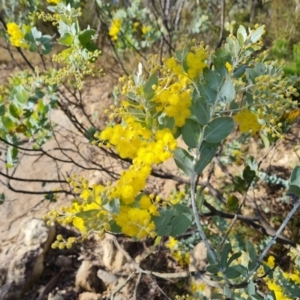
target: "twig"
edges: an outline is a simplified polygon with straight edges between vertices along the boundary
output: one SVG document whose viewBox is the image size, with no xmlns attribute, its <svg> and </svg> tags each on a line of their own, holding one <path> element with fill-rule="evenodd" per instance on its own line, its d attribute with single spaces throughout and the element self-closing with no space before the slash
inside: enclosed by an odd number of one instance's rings
<svg viewBox="0 0 300 300">
<path fill-rule="evenodd" d="M 139 273 L 138 278 L 136 282 L 135 289 L 134 290 L 133 299 L 136 300 L 137 300 L 137 292 L 138 286 L 141 280 L 142 274 L 143 273 Z"/>
<path fill-rule="evenodd" d="M 225 4 L 226 6 L 225 0 L 221 0 L 221 16 L 220 33 L 218 43 L 216 48 L 218 48 L 222 45 L 224 30 L 225 11 Z"/>
<path fill-rule="evenodd" d="M 291 218 L 297 210 L 300 205 L 300 199 L 298 199 L 298 200 L 291 211 L 289 213 L 279 228 L 274 236 L 268 244 L 260 255 L 256 262 L 256 265 L 254 269 L 250 272 L 248 274 L 245 280 L 247 282 L 256 271 L 259 267 L 263 259 L 266 255 L 271 247 L 276 241 L 276 240 L 280 235 L 283 230 Z"/>
<path fill-rule="evenodd" d="M 125 282 L 123 282 L 118 285 L 117 286 L 112 293 L 111 298 L 109 299 L 113 300 L 115 299 L 115 295 L 120 292 L 131 279 L 135 274 L 137 272 L 132 272 L 128 277 Z"/>
</svg>

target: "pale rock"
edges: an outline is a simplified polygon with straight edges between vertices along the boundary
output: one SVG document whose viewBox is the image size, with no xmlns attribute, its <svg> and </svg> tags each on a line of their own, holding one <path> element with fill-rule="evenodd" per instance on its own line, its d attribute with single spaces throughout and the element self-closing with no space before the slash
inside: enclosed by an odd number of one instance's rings
<svg viewBox="0 0 300 300">
<path fill-rule="evenodd" d="M 193 250 L 190 254 L 190 258 L 189 269 L 190 272 L 201 271 L 205 270 L 205 269 L 207 265 L 207 251 L 204 242 L 200 242 L 195 246 Z"/>
<path fill-rule="evenodd" d="M 191 272 L 204 271 L 207 265 L 207 250 L 205 246 L 204 242 L 199 242 L 194 248 L 190 255 L 189 271 Z M 203 295 L 207 297 L 207 298 L 211 300 L 212 288 L 206 285 L 204 292 L 203 290 Z M 203 284 L 204 283 L 202 279 L 195 277 L 191 276 L 191 283 L 193 283 L 197 285 Z"/>
<path fill-rule="evenodd" d="M 81 293 L 79 296 L 78 300 L 100 300 L 101 298 L 102 297 L 98 294 L 89 292 L 83 292 L 85 293 Z"/>
<path fill-rule="evenodd" d="M 5 285 L 0 288 L 0 299 L 4 300 L 13 299 L 21 299 L 23 294 L 30 286 L 34 282 L 39 278 L 44 269 L 44 256 L 53 241 L 55 237 L 55 227 L 48 227 L 43 220 L 35 218 L 31 219 L 25 220 L 21 226 L 21 229 L 19 235 L 15 244 L 10 247 L 8 247 L 1 253 L 0 260 L 0 271 L 2 274 L 1 279 L 2 283 L 5 282 Z"/>
<path fill-rule="evenodd" d="M 98 268 L 91 263 L 93 262 L 89 261 L 85 260 L 86 261 L 83 261 L 80 267 L 77 272 L 76 277 L 75 284 L 77 289 L 79 290 L 83 290 L 95 293 L 100 293 L 106 290 L 106 288 L 104 284 L 101 279 L 97 277 L 97 272 Z"/>
<path fill-rule="evenodd" d="M 103 253 L 102 260 L 103 264 L 108 271 L 113 271 L 114 273 L 119 272 L 127 261 L 125 257 L 122 252 L 118 250 L 114 243 L 112 238 L 110 235 L 106 235 L 104 240 L 102 241 L 102 245 Z"/>
<path fill-rule="evenodd" d="M 111 285 L 117 283 L 118 278 L 113 274 L 101 269 L 99 270 L 98 270 L 97 274 L 98 278 L 100 278 L 106 286 Z"/>
</svg>

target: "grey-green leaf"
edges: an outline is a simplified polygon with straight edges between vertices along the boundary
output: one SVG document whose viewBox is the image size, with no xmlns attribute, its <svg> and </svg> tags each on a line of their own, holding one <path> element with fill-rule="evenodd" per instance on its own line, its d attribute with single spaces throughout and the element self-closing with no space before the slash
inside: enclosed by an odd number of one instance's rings
<svg viewBox="0 0 300 300">
<path fill-rule="evenodd" d="M 63 45 L 70 46 L 73 42 L 74 38 L 72 34 L 68 32 L 67 32 L 63 34 L 64 35 L 57 39 L 58 42 Z"/>
<path fill-rule="evenodd" d="M 296 166 L 293 170 L 290 178 L 290 183 L 291 185 L 295 185 L 299 187 L 300 187 L 300 166 Z"/>
<path fill-rule="evenodd" d="M 237 37 L 239 41 L 241 47 L 243 46 L 245 41 L 246 41 L 247 35 L 247 34 L 246 30 L 244 26 L 240 25 L 237 32 Z"/>
<path fill-rule="evenodd" d="M 230 243 L 226 243 L 224 247 L 221 254 L 221 267 L 224 268 L 226 267 L 227 263 L 228 256 L 230 251 L 231 251 L 231 245 Z"/>
<path fill-rule="evenodd" d="M 153 89 L 152 88 L 153 85 L 157 85 L 158 83 L 158 78 L 156 74 L 152 74 L 149 78 L 144 87 L 144 91 L 145 97 L 148 101 L 149 100 L 153 97 L 155 93 Z"/>
<path fill-rule="evenodd" d="M 229 267 L 231 263 L 241 256 L 243 254 L 241 252 L 237 252 L 233 254 L 229 259 L 227 263 L 227 267 Z"/>
<path fill-rule="evenodd" d="M 209 122 L 210 118 L 210 107 L 205 98 L 201 97 L 197 99 L 196 98 L 193 104 L 192 113 L 196 118 L 198 122 L 202 125 L 206 125 Z"/>
<path fill-rule="evenodd" d="M 89 30 L 84 30 L 78 37 L 79 40 L 82 46 L 84 46 L 89 42 L 90 42 L 93 36 L 95 35 L 96 31 L 92 29 L 87 29 Z"/>
<path fill-rule="evenodd" d="M 232 118 L 230 117 L 220 117 L 216 118 L 206 125 L 204 135 L 204 140 L 205 140 L 210 143 L 218 143 L 225 139 L 232 131 L 234 127 L 234 122 Z"/>
<path fill-rule="evenodd" d="M 255 285 L 252 280 L 250 281 L 249 281 L 247 289 L 248 289 L 248 294 L 251 295 L 255 295 Z"/>
<path fill-rule="evenodd" d="M 182 214 L 183 215 L 179 215 L 173 218 L 171 222 L 172 230 L 170 233 L 171 236 L 177 236 L 182 234 L 186 232 L 190 226 L 192 222 L 188 217 Z"/>
<path fill-rule="evenodd" d="M 218 100 L 219 100 L 225 103 L 228 103 L 234 100 L 236 95 L 235 91 L 234 86 L 230 78 L 231 77 L 227 77 L 223 85 L 222 86 L 220 91 L 218 95 Z"/>
<path fill-rule="evenodd" d="M 191 147 L 192 148 L 196 148 L 197 146 L 198 141 L 201 129 L 198 123 L 190 119 L 187 119 L 187 120 L 181 131 L 183 139 L 187 146 Z"/>
<path fill-rule="evenodd" d="M 259 27 L 250 34 L 250 39 L 251 43 L 255 43 L 260 39 L 264 32 L 264 25 L 263 25 Z"/>
<path fill-rule="evenodd" d="M 153 220 L 155 224 L 158 236 L 165 236 L 169 235 L 172 229 L 172 226 L 169 224 L 172 217 L 174 216 L 175 212 L 173 209 L 167 209 L 169 210 L 163 209 L 159 211 L 159 216 L 153 217 Z"/>
<path fill-rule="evenodd" d="M 201 96 L 203 96 L 209 103 L 214 104 L 217 98 L 217 91 L 213 90 L 208 84 L 200 84 L 198 88 L 200 92 Z"/>
<path fill-rule="evenodd" d="M 230 266 L 232 267 L 228 267 L 224 273 L 228 279 L 234 279 L 240 276 L 241 274 L 242 273 L 238 270 L 237 266 Z"/>
<path fill-rule="evenodd" d="M 207 143 L 203 145 L 205 146 L 201 148 L 200 153 L 200 158 L 197 162 L 195 166 L 195 171 L 197 174 L 201 174 L 204 170 L 206 167 L 211 161 L 215 155 L 218 149 L 217 145 L 208 145 Z"/>
<path fill-rule="evenodd" d="M 212 274 L 216 274 L 220 271 L 220 267 L 219 264 L 210 264 L 212 265 L 208 265 L 206 268 L 206 271 Z"/>
<path fill-rule="evenodd" d="M 252 242 L 247 241 L 246 246 L 247 246 L 247 250 L 249 254 L 250 259 L 252 262 L 256 262 L 257 258 L 257 257 L 255 249 L 251 243 Z"/>
<path fill-rule="evenodd" d="M 290 186 L 288 192 L 289 193 L 295 194 L 296 196 L 300 197 L 300 166 L 296 166 L 293 170 L 290 179 Z"/>
<path fill-rule="evenodd" d="M 209 85 L 212 88 L 217 91 L 219 90 L 221 86 L 223 81 L 223 77 L 221 73 L 214 70 L 211 70 L 207 68 L 206 67 L 203 71 L 203 75 L 205 80 Z"/>
<path fill-rule="evenodd" d="M 174 151 L 174 159 L 177 166 L 189 176 L 190 176 L 193 168 L 193 159 L 192 157 L 186 150 L 179 147 Z"/>
</svg>

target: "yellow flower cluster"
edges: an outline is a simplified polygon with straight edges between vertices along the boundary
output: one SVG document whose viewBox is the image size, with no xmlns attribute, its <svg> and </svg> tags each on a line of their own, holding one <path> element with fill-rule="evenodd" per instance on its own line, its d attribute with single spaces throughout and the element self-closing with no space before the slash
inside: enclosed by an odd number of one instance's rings
<svg viewBox="0 0 300 300">
<path fill-rule="evenodd" d="M 208 56 L 206 50 L 202 47 L 201 47 L 192 52 L 188 52 L 186 57 L 186 61 L 188 68 L 187 73 L 189 78 L 194 79 L 198 78 L 199 76 L 207 65 L 205 61 L 206 60 Z"/>
<path fill-rule="evenodd" d="M 68 207 L 62 207 L 60 211 L 54 210 L 49 212 L 45 218 L 48 224 L 55 222 L 65 225 L 71 224 L 80 231 L 84 237 L 91 232 L 97 232 L 100 236 L 106 231 L 110 231 L 111 227 L 111 222 L 115 222 L 126 235 L 140 239 L 149 236 L 155 236 L 155 226 L 152 220 L 152 215 L 158 215 L 157 207 L 152 202 L 153 197 L 148 196 L 140 193 L 140 190 L 133 191 L 134 188 L 141 188 L 145 185 L 146 181 L 139 178 L 134 179 L 130 177 L 132 170 L 123 173 L 120 180 L 113 186 L 109 182 L 106 186 L 100 185 L 96 185 L 89 187 L 88 181 L 83 178 L 77 178 L 76 174 L 69 179 L 70 185 L 74 190 L 75 193 L 80 193 L 80 196 L 72 201 L 73 203 Z M 76 242 L 76 239 L 64 241 L 57 238 L 57 241 L 52 245 L 54 248 L 58 247 L 61 249 L 65 247 L 70 248 L 71 244 Z M 114 210 L 109 209 L 109 203 L 114 202 L 118 208 Z M 139 207 L 135 204 L 132 208 L 130 205 L 135 199 L 139 199 Z M 129 182 L 123 183 L 126 175 Z M 121 199 L 121 203 L 117 197 L 118 195 Z M 135 194 L 139 194 L 137 198 Z"/>
<path fill-rule="evenodd" d="M 166 66 L 175 74 L 179 75 L 179 76 L 182 81 L 182 75 L 186 76 L 192 80 L 196 79 L 200 76 L 203 71 L 204 68 L 207 67 L 206 61 L 208 57 L 208 47 L 204 48 L 204 44 L 200 42 L 200 45 L 191 47 L 187 54 L 185 58 L 185 60 L 187 67 L 187 72 L 185 72 L 183 67 L 181 63 L 180 63 L 173 57 L 170 58 L 166 60 Z"/>
<path fill-rule="evenodd" d="M 251 132 L 251 135 L 255 135 L 260 129 L 261 126 L 260 125 L 257 118 L 256 114 L 250 111 L 250 110 L 245 109 L 243 110 L 242 110 L 235 115 L 234 119 L 239 125 L 240 131 L 244 133 Z"/>
<path fill-rule="evenodd" d="M 172 205 L 175 205 L 183 201 L 186 195 L 187 194 L 183 191 L 172 191 L 171 193 L 166 200 L 166 203 L 168 203 Z"/>
<path fill-rule="evenodd" d="M 139 239 L 145 238 L 148 234 L 155 236 L 154 232 L 155 228 L 154 222 L 151 219 L 151 214 L 147 210 L 136 208 L 122 207 L 120 212 L 116 218 L 116 223 L 122 228 L 122 232 L 129 236 Z"/>
<path fill-rule="evenodd" d="M 73 188 L 75 193 L 81 193 L 79 198 L 69 207 L 62 208 L 60 212 L 54 211 L 47 215 L 50 222 L 56 221 L 62 223 L 71 223 L 83 233 L 88 233 L 91 231 L 95 231 L 101 234 L 105 231 L 110 229 L 110 222 L 113 221 L 120 227 L 122 232 L 128 236 L 140 239 L 150 235 L 155 237 L 155 226 L 151 216 L 158 216 L 158 209 L 159 197 L 154 201 L 154 196 L 148 196 L 140 192 L 145 188 L 147 179 L 150 175 L 153 165 L 162 163 L 173 156 L 173 153 L 177 146 L 177 143 L 172 133 L 169 129 L 162 129 L 152 132 L 144 126 L 136 119 L 132 116 L 124 114 L 123 122 L 107 128 L 100 133 L 94 135 L 101 141 L 98 146 L 114 147 L 115 149 L 122 158 L 129 158 L 133 161 L 129 169 L 122 172 L 119 179 L 115 184 L 99 185 L 90 188 L 88 182 L 83 178 L 78 179 L 74 177 L 70 180 L 70 184 Z M 118 208 L 117 211 L 111 211 L 106 207 L 110 203 L 115 203 Z M 123 114 L 122 110 L 119 110 L 121 116 Z"/>
<path fill-rule="evenodd" d="M 267 285 L 270 290 L 274 291 L 277 300 L 292 300 L 292 298 L 289 298 L 286 294 L 283 288 L 283 286 L 280 282 L 280 277 L 284 278 L 290 281 L 290 284 L 293 284 L 298 286 L 300 283 L 300 274 L 298 270 L 294 270 L 294 272 L 292 273 L 284 272 L 278 268 L 276 268 L 274 272 L 273 279 L 271 279 L 268 277 L 264 278 Z M 274 256 L 269 256 L 267 261 L 266 263 L 272 270 L 275 266 L 275 260 Z"/>
<path fill-rule="evenodd" d="M 135 158 L 138 150 L 142 147 L 146 145 L 147 141 L 150 139 L 152 134 L 151 131 L 144 127 L 138 122 L 136 121 L 134 117 L 129 116 L 124 119 L 124 125 L 118 124 L 112 127 L 108 127 L 100 133 L 99 139 L 105 141 L 109 141 L 110 144 L 114 146 L 119 155 L 123 158 Z"/>
<path fill-rule="evenodd" d="M 16 23 L 8 23 L 7 26 L 7 31 L 10 36 L 9 41 L 10 39 L 11 44 L 16 47 L 20 47 L 26 49 L 28 49 L 28 44 L 24 42 L 24 38 L 25 34 L 24 33 L 19 27 Z"/>
<path fill-rule="evenodd" d="M 52 3 L 57 4 L 61 2 L 63 0 L 47 0 L 48 3 Z"/>
<path fill-rule="evenodd" d="M 68 80 L 73 83 L 73 84 L 78 90 L 82 89 L 83 85 L 83 81 L 85 76 L 101 76 L 104 74 L 102 69 L 100 69 L 92 62 L 95 62 L 101 54 L 101 50 L 96 50 L 92 52 L 88 52 L 81 46 L 82 48 L 80 52 L 78 48 L 80 46 L 71 45 L 70 47 L 64 50 L 57 54 L 53 54 L 52 61 L 64 64 L 57 72 L 53 73 L 55 75 L 48 79 L 48 83 L 51 85 L 59 84 Z"/>
<path fill-rule="evenodd" d="M 118 39 L 118 35 L 121 29 L 122 24 L 122 20 L 118 19 L 113 19 L 109 30 L 109 35 L 111 36 L 111 40 L 114 41 L 116 41 Z"/>
<path fill-rule="evenodd" d="M 164 88 L 165 89 L 158 90 L 153 100 L 156 105 L 156 112 L 163 112 L 169 117 L 173 117 L 175 120 L 175 126 L 181 127 L 185 124 L 185 120 L 190 116 L 191 98 L 190 92 L 184 89 L 187 83 L 186 80 L 182 80 L 169 85 Z"/>
<path fill-rule="evenodd" d="M 201 292 L 203 292 L 204 291 L 206 287 L 205 283 L 202 283 L 198 284 L 195 282 L 194 281 L 191 285 L 191 288 L 194 293 Z"/>
<path fill-rule="evenodd" d="M 143 25 L 141 31 L 142 29 L 142 33 L 145 35 L 151 31 L 152 27 L 149 25 L 147 26 Z"/>
<path fill-rule="evenodd" d="M 188 265 L 190 262 L 190 256 L 189 252 L 183 251 L 180 248 L 178 244 L 178 240 L 177 240 L 173 237 L 169 237 L 169 241 L 166 243 L 166 247 L 171 250 L 171 254 L 174 259 L 182 266 Z"/>
<path fill-rule="evenodd" d="M 225 66 L 229 74 L 232 70 L 233 68 L 233 67 L 228 61 L 227 63 L 226 61 Z"/>
<path fill-rule="evenodd" d="M 284 74 L 281 70 L 281 63 L 277 61 L 266 64 L 266 68 L 272 68 L 274 71 L 272 75 L 268 74 L 258 76 L 255 80 L 255 89 L 253 93 L 253 106 L 257 107 L 256 112 L 259 119 L 262 120 L 262 124 L 261 129 L 274 138 L 282 138 L 283 116 L 288 115 L 297 108 L 297 101 L 292 100 L 292 95 L 299 96 L 297 89 L 290 85 L 289 77 L 284 77 Z"/>
<path fill-rule="evenodd" d="M 192 104 L 191 97 L 192 90 L 190 87 L 192 84 L 192 80 L 201 75 L 203 70 L 206 66 L 207 50 L 201 45 L 192 47 L 181 63 L 177 58 L 173 57 L 167 59 L 163 58 L 163 64 L 158 63 L 158 55 L 149 55 L 146 68 L 149 73 L 148 81 L 158 73 L 162 75 L 157 80 L 153 80 L 152 91 L 143 88 L 147 81 L 142 74 L 138 75 L 137 79 L 133 79 L 133 76 L 120 78 L 120 82 L 124 83 L 122 87 L 122 94 L 129 99 L 122 102 L 124 111 L 138 110 L 140 114 L 140 120 L 142 117 L 149 127 L 156 127 L 160 116 L 165 116 L 175 120 L 175 127 L 182 127 L 191 113 L 190 108 Z M 187 65 L 187 72 L 184 68 L 183 65 Z M 174 127 L 174 132 L 177 130 Z M 134 101 L 131 100 L 133 96 Z"/>
</svg>

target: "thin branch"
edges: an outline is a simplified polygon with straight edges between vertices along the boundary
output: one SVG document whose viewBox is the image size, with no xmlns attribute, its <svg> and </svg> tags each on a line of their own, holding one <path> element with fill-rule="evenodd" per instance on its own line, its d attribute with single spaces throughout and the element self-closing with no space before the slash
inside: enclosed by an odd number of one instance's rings
<svg viewBox="0 0 300 300">
<path fill-rule="evenodd" d="M 222 45 L 224 32 L 225 13 L 225 7 L 226 3 L 225 0 L 220 0 L 221 4 L 221 15 L 220 20 L 221 18 L 220 23 L 220 31 L 219 38 L 216 48 L 218 48 Z"/>
<path fill-rule="evenodd" d="M 23 182 L 34 182 L 51 183 L 67 183 L 67 181 L 58 180 L 54 180 L 38 179 L 29 179 L 17 177 L 11 176 L 4 173 L 0 171 L 0 175 L 1 175 L 9 179 L 10 180 L 18 181 Z"/>
</svg>

